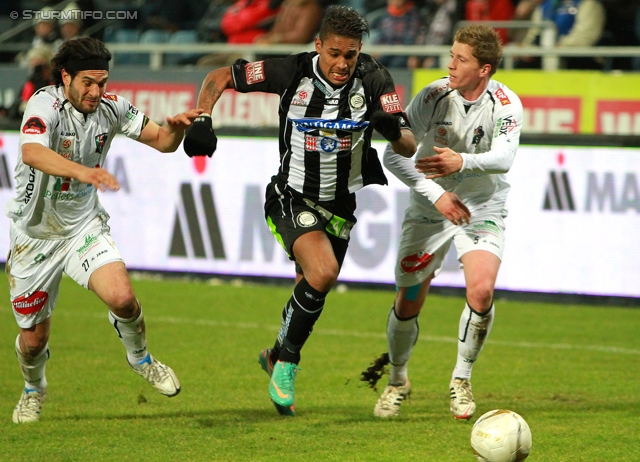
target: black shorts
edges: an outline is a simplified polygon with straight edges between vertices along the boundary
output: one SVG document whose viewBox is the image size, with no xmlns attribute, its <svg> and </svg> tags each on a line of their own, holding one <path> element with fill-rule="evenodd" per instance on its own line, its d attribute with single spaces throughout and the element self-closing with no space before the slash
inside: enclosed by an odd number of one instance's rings
<svg viewBox="0 0 640 462">
<path fill-rule="evenodd" d="M 266 188 L 265 207 L 265 218 L 272 233 L 283 248 L 291 260 L 296 261 L 292 249 L 295 240 L 302 235 L 312 231 L 325 231 L 330 241 L 340 268 L 344 260 L 348 246 L 350 232 L 356 221 L 354 214 L 356 203 L 354 193 L 337 200 L 313 202 L 286 185 L 275 176 Z M 296 264 L 296 271 L 301 273 L 300 267 Z"/>
</svg>

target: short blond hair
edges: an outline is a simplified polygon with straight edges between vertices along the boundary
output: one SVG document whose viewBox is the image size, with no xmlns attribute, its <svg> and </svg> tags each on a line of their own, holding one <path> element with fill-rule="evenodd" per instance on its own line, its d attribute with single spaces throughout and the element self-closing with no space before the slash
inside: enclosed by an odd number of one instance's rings
<svg viewBox="0 0 640 462">
<path fill-rule="evenodd" d="M 496 30 L 484 24 L 474 24 L 459 29 L 455 34 L 454 41 L 468 45 L 472 50 L 472 54 L 478 61 L 481 66 L 488 64 L 491 66 L 490 76 L 494 75 L 502 59 L 503 51 L 502 44 Z"/>
</svg>

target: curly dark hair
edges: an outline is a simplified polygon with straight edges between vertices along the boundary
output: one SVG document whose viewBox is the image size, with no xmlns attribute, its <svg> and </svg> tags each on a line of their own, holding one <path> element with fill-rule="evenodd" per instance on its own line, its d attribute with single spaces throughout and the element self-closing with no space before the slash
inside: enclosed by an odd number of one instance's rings
<svg viewBox="0 0 640 462">
<path fill-rule="evenodd" d="M 56 54 L 51 61 L 52 67 L 52 77 L 56 85 L 62 84 L 62 79 L 61 70 L 63 69 L 70 74 L 73 79 L 78 71 L 70 71 L 66 66 L 71 61 L 75 61 L 91 59 L 98 59 L 110 61 L 112 56 L 108 49 L 100 40 L 90 37 L 82 37 L 76 39 L 70 40 L 63 43 Z"/>
<path fill-rule="evenodd" d="M 367 21 L 362 15 L 352 8 L 340 5 L 332 5 L 327 8 L 319 30 L 319 39 L 324 42 L 328 35 L 335 35 L 362 40 L 363 34 L 369 34 L 369 27 Z"/>
</svg>

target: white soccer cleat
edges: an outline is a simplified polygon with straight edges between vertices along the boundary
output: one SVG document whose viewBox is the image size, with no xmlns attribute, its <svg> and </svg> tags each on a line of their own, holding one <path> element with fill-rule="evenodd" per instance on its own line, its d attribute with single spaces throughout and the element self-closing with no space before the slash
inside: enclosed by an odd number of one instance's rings
<svg viewBox="0 0 640 462">
<path fill-rule="evenodd" d="M 405 384 L 389 384 L 386 388 L 374 407 L 374 415 L 382 418 L 398 416 L 401 403 L 411 394 L 411 386 L 409 381 L 407 380 Z"/>
<path fill-rule="evenodd" d="M 15 407 L 12 418 L 13 422 L 17 424 L 33 422 L 39 421 L 42 404 L 46 398 L 46 390 L 29 389 L 25 388 L 16 407 Z"/>
<path fill-rule="evenodd" d="M 459 419 L 464 419 L 469 420 L 473 415 L 476 409 L 476 405 L 473 397 L 471 384 L 468 379 L 455 378 L 450 381 L 450 394 L 451 398 L 450 405 L 450 410 L 454 418 Z"/>
<path fill-rule="evenodd" d="M 132 369 L 146 380 L 160 393 L 169 397 L 177 395 L 180 391 L 180 384 L 177 377 L 171 368 L 158 361 L 152 355 L 148 354 L 134 366 L 130 364 Z"/>
</svg>

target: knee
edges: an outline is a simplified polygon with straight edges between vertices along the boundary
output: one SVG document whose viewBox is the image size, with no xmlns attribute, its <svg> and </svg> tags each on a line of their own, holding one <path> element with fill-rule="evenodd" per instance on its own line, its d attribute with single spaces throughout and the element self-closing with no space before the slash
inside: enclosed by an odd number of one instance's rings
<svg viewBox="0 0 640 462">
<path fill-rule="evenodd" d="M 24 331 L 21 335 L 20 350 L 23 355 L 27 356 L 34 357 L 38 355 L 43 351 L 47 344 L 48 340 L 48 336 L 38 335 L 34 335 L 34 333 L 24 333 Z"/>
<path fill-rule="evenodd" d="M 132 292 L 121 292 L 123 293 L 114 294 L 109 301 L 108 304 L 109 309 L 118 317 L 122 319 L 130 319 L 136 317 L 140 311 L 140 307 L 134 293 Z"/>
<path fill-rule="evenodd" d="M 337 262 L 320 265 L 311 269 L 311 271 L 305 271 L 304 276 L 309 284 L 315 289 L 321 292 L 326 292 L 330 291 L 337 281 L 339 270 Z"/>
<path fill-rule="evenodd" d="M 422 306 L 422 301 L 412 300 L 408 300 L 401 296 L 397 296 L 395 302 L 394 306 L 394 310 L 396 315 L 399 319 L 408 319 L 416 316 L 420 313 Z"/>
<path fill-rule="evenodd" d="M 467 302 L 471 307 L 474 310 L 480 313 L 488 311 L 492 304 L 493 300 L 493 294 L 494 290 L 492 285 L 480 283 L 467 288 Z"/>
</svg>

